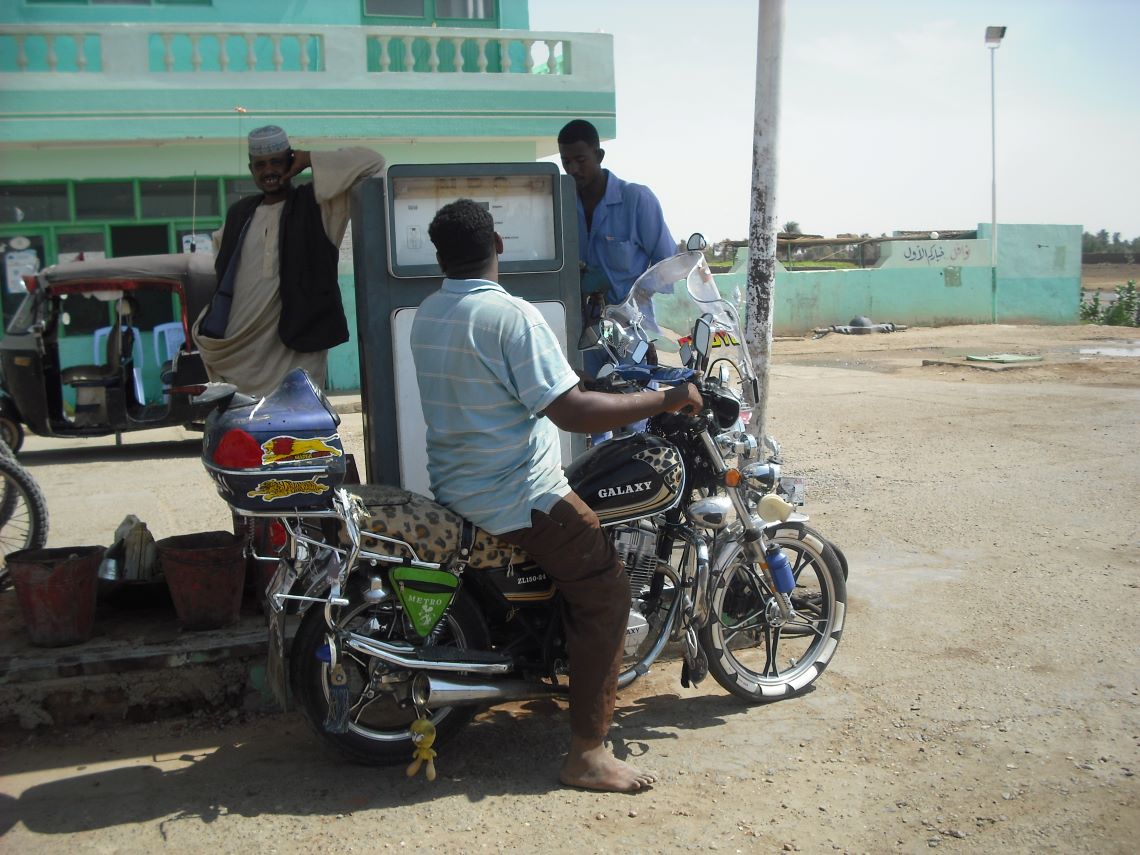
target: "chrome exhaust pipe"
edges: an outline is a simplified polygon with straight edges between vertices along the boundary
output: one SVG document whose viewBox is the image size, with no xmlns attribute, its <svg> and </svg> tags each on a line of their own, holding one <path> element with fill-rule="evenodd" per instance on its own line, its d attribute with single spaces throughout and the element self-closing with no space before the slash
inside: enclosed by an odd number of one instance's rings
<svg viewBox="0 0 1140 855">
<path fill-rule="evenodd" d="M 413 680 L 412 691 L 413 701 L 420 707 L 432 709 L 453 705 L 487 704 L 547 698 L 566 694 L 567 689 L 543 683 L 518 680 L 498 681 L 483 681 L 458 678 L 445 679 L 437 675 L 420 671 Z"/>
<path fill-rule="evenodd" d="M 354 633 L 348 633 L 343 642 L 347 648 L 378 659 L 394 667 L 412 670 L 433 670 L 453 672 L 462 671 L 487 674 L 506 673 L 513 669 L 513 664 L 504 657 L 503 661 L 487 662 L 443 660 L 435 661 L 421 659 L 417 648 L 407 644 L 400 644 L 374 639 Z"/>
</svg>

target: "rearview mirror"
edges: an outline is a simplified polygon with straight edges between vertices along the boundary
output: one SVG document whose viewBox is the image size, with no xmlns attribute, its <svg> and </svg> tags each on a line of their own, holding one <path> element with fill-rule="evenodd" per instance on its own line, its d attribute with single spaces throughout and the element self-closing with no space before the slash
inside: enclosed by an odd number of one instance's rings
<svg viewBox="0 0 1140 855">
<path fill-rule="evenodd" d="M 706 316 L 702 316 L 695 321 L 693 336 L 693 347 L 699 355 L 702 360 L 709 354 L 712 332 L 711 325 Z"/>
<path fill-rule="evenodd" d="M 639 365 L 644 364 L 649 350 L 649 344 L 643 340 L 639 340 L 637 344 L 630 355 L 630 358 L 633 363 Z"/>
<path fill-rule="evenodd" d="M 693 233 L 688 239 L 686 243 L 686 249 L 690 251 L 703 251 L 707 246 L 707 242 L 701 233 Z"/>
</svg>

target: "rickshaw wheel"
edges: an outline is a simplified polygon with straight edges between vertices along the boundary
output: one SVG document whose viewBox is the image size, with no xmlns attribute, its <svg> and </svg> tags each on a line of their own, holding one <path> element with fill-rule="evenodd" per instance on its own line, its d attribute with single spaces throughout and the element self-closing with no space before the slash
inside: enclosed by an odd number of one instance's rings
<svg viewBox="0 0 1140 855">
<path fill-rule="evenodd" d="M 24 431 L 22 426 L 19 422 L 7 415 L 0 415 L 0 440 L 14 453 L 21 449 L 24 438 Z"/>
</svg>

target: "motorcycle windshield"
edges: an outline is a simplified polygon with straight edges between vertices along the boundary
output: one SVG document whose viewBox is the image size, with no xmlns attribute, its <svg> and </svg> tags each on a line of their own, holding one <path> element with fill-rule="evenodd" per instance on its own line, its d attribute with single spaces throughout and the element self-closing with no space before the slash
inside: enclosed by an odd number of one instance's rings
<svg viewBox="0 0 1140 855">
<path fill-rule="evenodd" d="M 726 358 L 735 363 L 743 377 L 751 380 L 754 376 L 740 321 L 739 295 L 735 292 L 727 296 L 721 292 L 701 251 L 691 250 L 665 259 L 651 267 L 635 281 L 628 297 L 620 304 L 607 307 L 602 315 L 619 326 L 618 335 L 624 341 L 642 340 L 653 343 L 659 354 L 678 353 L 682 340 L 691 337 L 695 321 L 703 316 L 710 321 L 713 331 L 712 351 L 709 355 L 714 359 Z"/>
</svg>

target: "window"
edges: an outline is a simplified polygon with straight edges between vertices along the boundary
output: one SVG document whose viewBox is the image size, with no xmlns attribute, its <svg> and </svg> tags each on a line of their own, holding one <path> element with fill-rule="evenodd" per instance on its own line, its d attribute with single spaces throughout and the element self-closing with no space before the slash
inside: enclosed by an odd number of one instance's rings
<svg viewBox="0 0 1140 855">
<path fill-rule="evenodd" d="M 495 0 L 364 0 L 364 15 L 370 17 L 395 17 L 414 18 L 426 23 L 439 19 L 462 20 L 492 20 L 495 16 Z"/>
<path fill-rule="evenodd" d="M 57 261 L 61 262 L 77 260 L 89 260 L 105 257 L 105 241 L 103 231 L 84 233 L 61 233 L 57 235 Z"/>
<path fill-rule="evenodd" d="M 494 8 L 494 0 L 435 0 L 436 18 L 484 19 L 484 20 L 493 18 Z"/>
<path fill-rule="evenodd" d="M 160 180 L 140 181 L 141 217 L 145 219 L 167 218 L 216 217 L 218 213 L 217 184 L 212 181 L 184 180 Z"/>
<path fill-rule="evenodd" d="M 15 223 L 69 220 L 70 216 L 66 184 L 15 184 L 0 186 L 0 223 Z"/>
<path fill-rule="evenodd" d="M 130 181 L 121 182 L 84 182 L 75 184 L 75 196 L 76 218 L 80 220 L 125 219 L 133 219 L 135 214 L 133 189 Z"/>
<path fill-rule="evenodd" d="M 243 197 L 254 195 L 260 192 L 252 179 L 248 178 L 242 179 L 230 179 L 225 181 L 226 203 L 226 209 Z"/>
<path fill-rule="evenodd" d="M 425 17 L 425 0 L 364 0 L 365 14 L 371 16 L 400 16 L 421 18 Z"/>
</svg>

